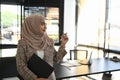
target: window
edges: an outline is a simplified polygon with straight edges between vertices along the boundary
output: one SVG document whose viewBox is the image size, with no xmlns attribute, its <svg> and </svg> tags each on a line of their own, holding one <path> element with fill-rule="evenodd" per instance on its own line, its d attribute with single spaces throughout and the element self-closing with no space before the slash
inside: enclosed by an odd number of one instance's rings
<svg viewBox="0 0 120 80">
<path fill-rule="evenodd" d="M 45 16 L 46 17 L 47 31 L 49 37 L 53 39 L 55 44 L 58 43 L 59 43 L 59 8 L 55 7 L 25 7 L 24 9 L 24 13 L 25 17 L 26 17 L 33 14 L 41 14 Z"/>
<path fill-rule="evenodd" d="M 120 30 L 120 12 L 120 1 L 118 0 L 87 0 L 83 1 L 79 0 L 78 18 L 77 31 L 77 43 L 81 46 L 85 46 L 86 48 L 90 47 L 91 48 L 95 48 L 99 50 L 99 49 L 103 50 L 103 54 L 104 52 L 107 53 L 111 52 L 116 53 L 120 53 L 120 49 L 119 51 L 120 45 L 120 36 L 119 38 Z"/>
<path fill-rule="evenodd" d="M 2 4 L 1 7 L 1 36 L 0 40 L 1 38 L 0 44 L 17 44 L 17 43 L 20 38 L 20 31 L 21 33 L 20 29 L 21 31 L 20 26 L 21 25 L 20 18 L 21 13 L 20 10 L 21 10 L 20 7 L 21 6 L 13 5 L 6 5 Z"/>
<path fill-rule="evenodd" d="M 47 27 L 47 32 L 49 36 L 50 37 L 54 39 L 55 46 L 60 44 L 60 36 L 62 35 L 63 31 L 63 27 L 64 17 L 63 13 L 64 9 L 64 0 L 33 0 L 25 0 L 25 2 L 21 1 L 10 1 L 2 0 L 1 2 L 2 4 L 0 5 L 1 9 L 0 20 L 1 18 L 0 35 L 0 57 L 4 57 L 15 56 L 16 54 L 16 49 L 18 41 L 21 37 L 21 27 L 22 23 L 24 20 L 24 18 L 32 14 L 42 14 L 46 17 Z M 6 51 L 6 50 L 9 51 L 10 49 L 11 53 L 8 54 Z"/>
<path fill-rule="evenodd" d="M 85 1 L 80 1 L 78 5 L 79 5 L 78 21 L 77 36 L 77 43 L 80 44 L 89 45 L 99 47 L 104 47 L 104 32 L 105 16 L 105 1 L 103 0 L 87 0 Z"/>
<path fill-rule="evenodd" d="M 107 27 L 106 31 L 108 32 L 107 36 L 108 34 L 107 38 L 109 39 L 105 42 L 109 43 L 107 44 L 108 48 L 107 46 L 108 49 L 116 50 L 120 51 L 119 49 L 120 47 L 119 43 L 120 45 L 120 36 L 119 38 L 120 30 L 120 21 L 119 23 L 120 19 L 120 0 L 107 0 L 108 2 L 108 10 L 107 8 L 108 14 Z"/>
</svg>

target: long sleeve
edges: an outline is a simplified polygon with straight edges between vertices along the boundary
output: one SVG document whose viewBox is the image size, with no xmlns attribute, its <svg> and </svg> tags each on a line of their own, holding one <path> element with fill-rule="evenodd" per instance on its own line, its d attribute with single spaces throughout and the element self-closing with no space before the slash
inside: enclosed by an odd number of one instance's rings
<svg viewBox="0 0 120 80">
<path fill-rule="evenodd" d="M 26 46 L 22 44 L 24 43 L 18 43 L 17 50 L 16 61 L 18 73 L 22 76 L 24 80 L 35 80 L 37 77 L 34 73 L 29 70 L 27 66 L 27 61 L 25 53 L 26 51 L 25 52 L 26 48 Z"/>
<path fill-rule="evenodd" d="M 63 58 L 66 54 L 67 53 L 64 47 L 60 46 L 58 50 L 59 51 L 54 50 L 54 62 L 55 62 L 59 63 Z"/>
</svg>

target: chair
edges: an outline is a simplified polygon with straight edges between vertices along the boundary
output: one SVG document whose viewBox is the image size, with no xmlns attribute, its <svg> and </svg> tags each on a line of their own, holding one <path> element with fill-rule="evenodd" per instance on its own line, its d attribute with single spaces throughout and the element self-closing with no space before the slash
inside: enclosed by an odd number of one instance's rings
<svg viewBox="0 0 120 80">
<path fill-rule="evenodd" d="M 0 80 L 4 79 L 3 78 L 16 77 L 18 74 L 16 67 L 16 58 L 14 57 L 1 57 L 0 60 Z"/>
<path fill-rule="evenodd" d="M 87 59 L 88 55 L 88 51 L 86 50 L 74 49 L 72 50 L 70 50 L 70 60 L 78 60 Z"/>
<path fill-rule="evenodd" d="M 86 50 L 77 49 L 74 49 L 70 50 L 70 60 L 87 60 L 88 56 L 88 51 Z M 84 76 L 84 77 L 94 80 L 94 79 L 88 76 Z"/>
</svg>

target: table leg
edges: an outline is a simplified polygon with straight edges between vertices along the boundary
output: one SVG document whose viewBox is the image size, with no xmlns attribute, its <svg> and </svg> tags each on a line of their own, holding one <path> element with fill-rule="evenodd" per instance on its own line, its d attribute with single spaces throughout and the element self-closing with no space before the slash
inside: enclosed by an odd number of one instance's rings
<svg viewBox="0 0 120 80">
<path fill-rule="evenodd" d="M 102 80 L 111 80 L 112 75 L 109 71 L 108 73 L 104 73 L 102 77 Z"/>
</svg>

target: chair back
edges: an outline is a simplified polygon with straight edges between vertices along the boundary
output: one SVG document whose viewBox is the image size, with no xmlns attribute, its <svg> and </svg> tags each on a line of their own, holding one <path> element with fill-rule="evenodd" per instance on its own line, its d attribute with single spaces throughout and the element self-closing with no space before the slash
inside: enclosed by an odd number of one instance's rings
<svg viewBox="0 0 120 80">
<path fill-rule="evenodd" d="M 16 67 L 16 57 L 1 57 L 0 60 L 0 80 L 4 78 L 12 77 L 16 77 L 18 74 Z"/>
<path fill-rule="evenodd" d="M 88 51 L 86 50 L 74 49 L 72 50 L 70 50 L 70 60 L 80 60 L 87 59 L 88 55 Z"/>
</svg>

